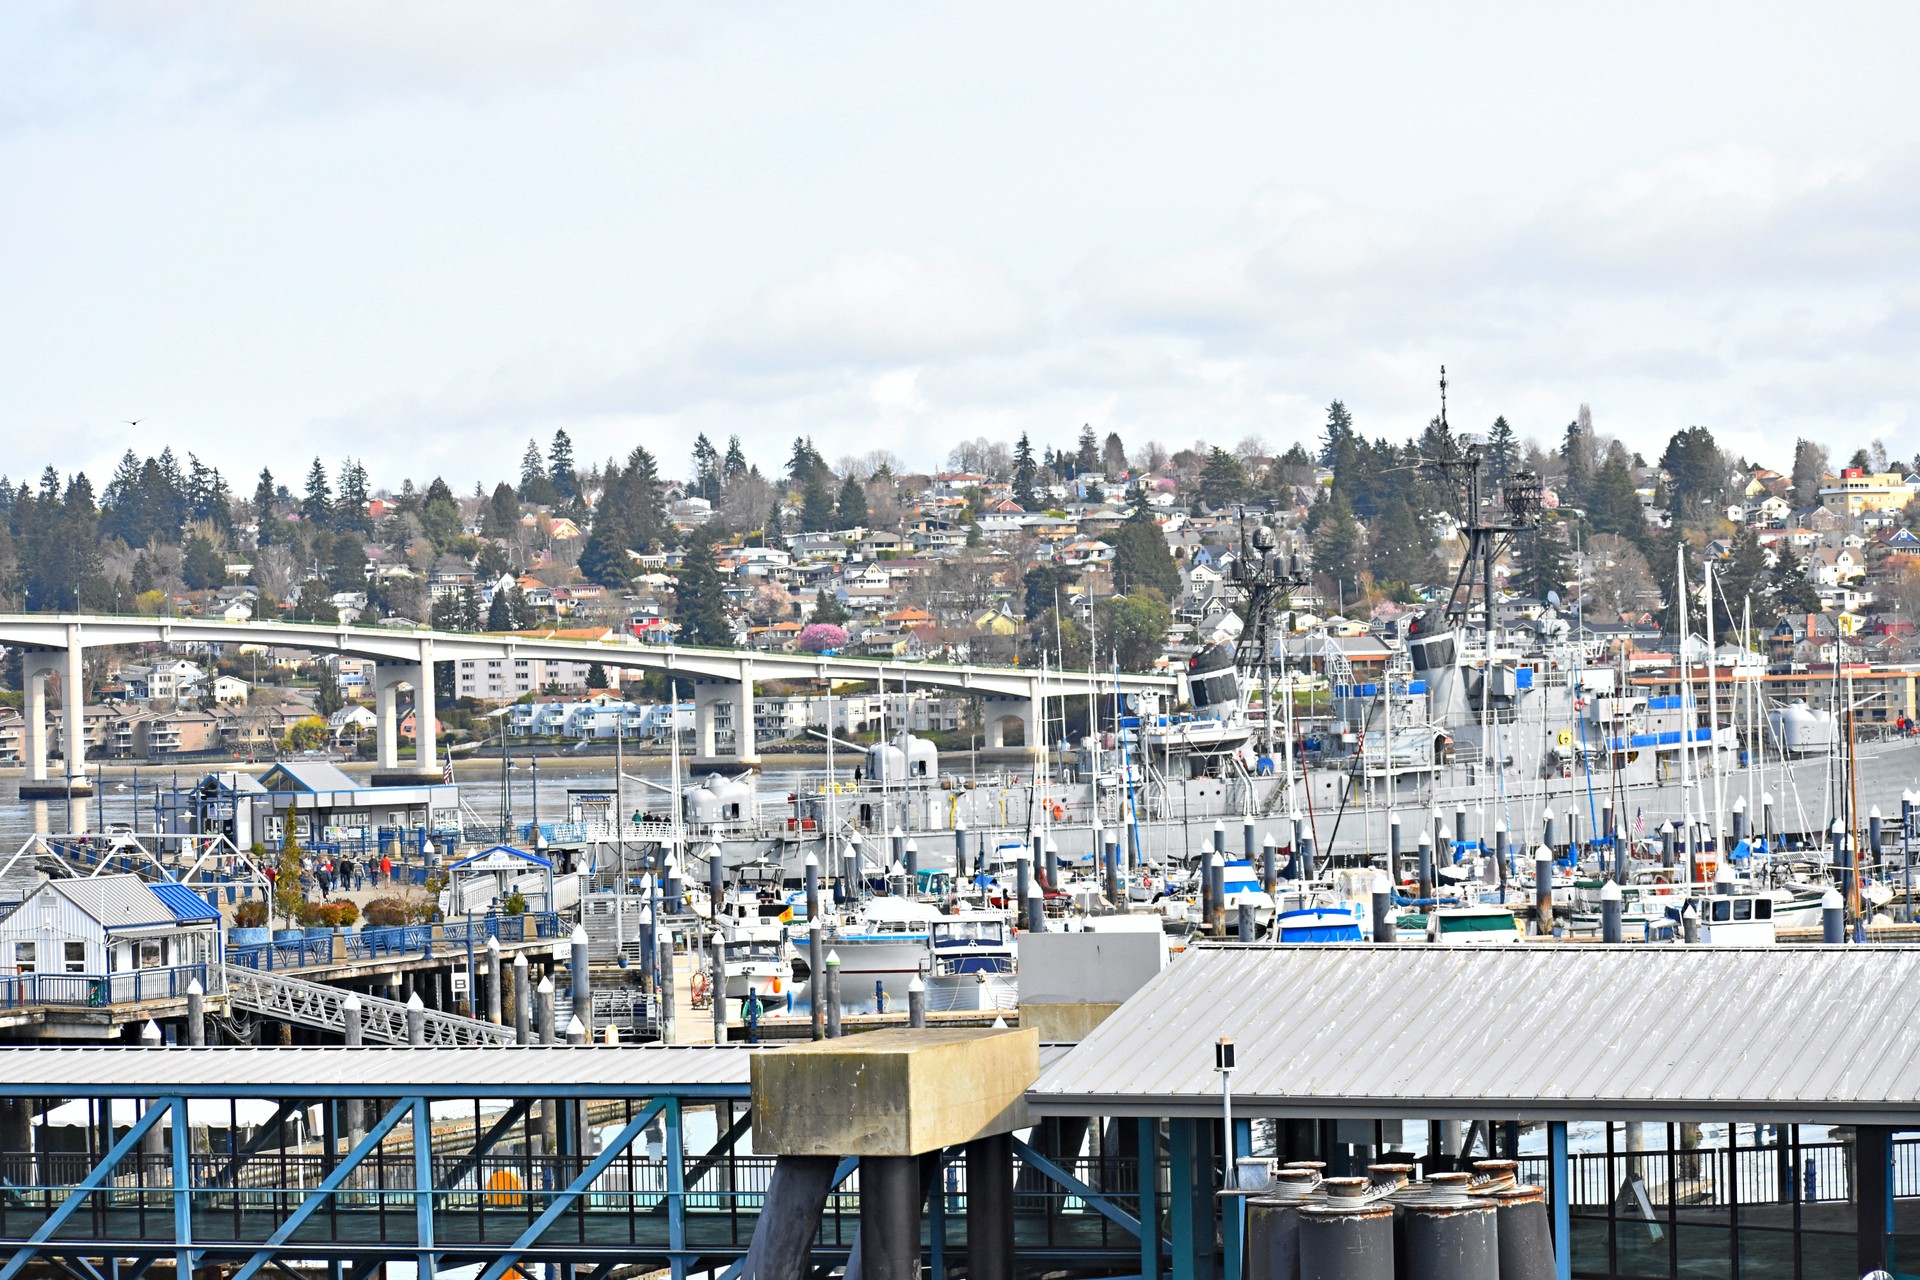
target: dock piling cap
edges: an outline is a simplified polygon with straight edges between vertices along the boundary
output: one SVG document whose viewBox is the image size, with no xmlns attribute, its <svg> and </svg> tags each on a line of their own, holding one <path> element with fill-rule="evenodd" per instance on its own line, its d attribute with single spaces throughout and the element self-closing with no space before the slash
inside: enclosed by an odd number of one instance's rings
<svg viewBox="0 0 1920 1280">
<path fill-rule="evenodd" d="M 419 994 L 416 990 L 410 996 L 406 1006 L 409 1011 L 419 1011 L 424 1010 L 424 1004 Z"/>
<path fill-rule="evenodd" d="M 497 937 L 489 935 L 486 944 L 486 949 L 490 956 L 497 956 L 500 951 L 500 945 Z"/>
<path fill-rule="evenodd" d="M 1622 892 L 1618 884 L 1610 880 L 1602 886 L 1600 895 L 1603 902 L 1618 902 L 1622 900 Z"/>
<path fill-rule="evenodd" d="M 804 866 L 817 869 L 819 865 L 817 857 L 814 853 L 809 852 L 804 861 Z"/>
<path fill-rule="evenodd" d="M 1830 888 L 1822 894 L 1821 905 L 1823 910 L 1833 910 L 1840 909 L 1843 905 L 1843 898 L 1836 889 Z"/>
<path fill-rule="evenodd" d="M 198 978 L 193 978 L 190 983 L 186 993 L 190 996 L 204 996 L 205 992 Z"/>
<path fill-rule="evenodd" d="M 150 1018 L 146 1023 L 140 1034 L 140 1038 L 143 1043 L 156 1044 L 160 1043 L 162 1039 L 162 1034 L 157 1022 Z"/>
<path fill-rule="evenodd" d="M 554 990 L 554 985 L 550 976 L 544 976 L 536 989 L 539 994 L 546 995 L 551 995 Z M 417 992 L 415 998 L 418 999 Z"/>
<path fill-rule="evenodd" d="M 349 993 L 348 997 L 343 1004 L 344 1009 L 358 1012 L 363 1008 L 362 1003 L 357 993 Z"/>
<path fill-rule="evenodd" d="M 1553 861 L 1555 856 L 1551 848 L 1543 844 L 1536 849 L 1535 856 L 1535 862 L 1549 862 Z"/>
</svg>

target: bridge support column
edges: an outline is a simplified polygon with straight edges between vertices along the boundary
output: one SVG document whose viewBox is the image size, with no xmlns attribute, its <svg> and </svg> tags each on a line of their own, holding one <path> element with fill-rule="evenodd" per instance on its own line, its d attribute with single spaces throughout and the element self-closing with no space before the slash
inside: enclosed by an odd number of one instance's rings
<svg viewBox="0 0 1920 1280">
<path fill-rule="evenodd" d="M 397 706 L 399 685 L 417 680 L 417 669 L 411 665 L 378 663 L 374 671 L 376 727 L 376 770 L 380 773 L 395 773 L 399 767 L 398 753 L 399 741 Z"/>
<path fill-rule="evenodd" d="M 421 663 L 378 663 L 374 674 L 376 711 L 376 767 L 371 781 L 377 786 L 412 786 L 439 779 L 435 732 L 436 714 L 430 642 L 423 642 Z M 413 690 L 416 754 L 412 767 L 404 767 L 400 758 L 401 735 L 397 696 L 401 685 L 409 685 Z"/>
<path fill-rule="evenodd" d="M 735 758 L 741 765 L 759 764 L 756 739 L 755 705 L 751 664 L 743 662 L 740 682 L 737 687 L 734 702 L 735 736 Z"/>
<path fill-rule="evenodd" d="M 437 757 L 437 721 L 435 669 L 432 640 L 421 640 L 419 671 L 421 676 L 415 687 L 415 715 L 416 771 L 422 774 L 436 775 L 440 772 Z"/>
<path fill-rule="evenodd" d="M 1021 724 L 1027 748 L 1031 751 L 1035 745 L 1037 720 L 1032 711 L 1038 699 L 1025 703 L 1011 698 L 986 698 L 982 702 L 986 749 L 997 750 L 1006 748 L 1005 727 L 1007 721 L 1016 721 Z"/>
<path fill-rule="evenodd" d="M 65 795 L 65 783 L 54 784 L 49 781 L 49 744 L 51 727 L 48 712 L 47 680 L 59 667 L 58 653 L 51 651 L 29 651 L 23 654 L 24 716 L 24 751 L 26 774 L 20 793 L 23 798 L 46 798 Z"/>
<path fill-rule="evenodd" d="M 703 681 L 695 685 L 695 726 L 696 730 L 695 753 L 697 759 L 703 762 L 711 762 L 717 758 L 716 731 L 717 707 L 727 700 L 722 686 Z"/>
</svg>

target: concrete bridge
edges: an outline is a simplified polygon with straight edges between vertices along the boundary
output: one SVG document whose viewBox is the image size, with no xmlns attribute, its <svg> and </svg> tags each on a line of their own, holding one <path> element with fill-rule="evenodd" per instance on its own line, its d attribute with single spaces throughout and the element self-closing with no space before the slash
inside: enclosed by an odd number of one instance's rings
<svg viewBox="0 0 1920 1280">
<path fill-rule="evenodd" d="M 876 682 L 886 689 L 935 689 L 980 695 L 986 700 L 986 746 L 1003 746 L 1007 725 L 1019 724 L 1028 748 L 1038 751 L 1045 699 L 1140 693 L 1184 694 L 1184 676 L 1068 671 L 837 657 L 651 644 L 623 635 L 596 642 L 514 634 L 466 633 L 309 623 L 54 614 L 0 615 L 0 643 L 23 650 L 26 777 L 21 798 L 63 798 L 89 794 L 83 716 L 64 717 L 63 776 L 49 775 L 46 676 L 59 671 L 66 689 L 83 687 L 84 654 L 91 649 L 160 644 L 253 645 L 332 652 L 374 661 L 378 784 L 414 785 L 440 774 L 435 737 L 434 664 L 457 661 L 530 659 L 600 663 L 604 668 L 663 673 L 691 684 L 696 709 L 697 755 L 715 758 L 715 707 L 731 703 L 736 728 L 733 761 L 748 765 L 758 760 L 754 731 L 754 681 Z M 414 690 L 416 724 L 420 729 L 415 760 L 401 768 L 396 695 L 403 686 Z"/>
</svg>

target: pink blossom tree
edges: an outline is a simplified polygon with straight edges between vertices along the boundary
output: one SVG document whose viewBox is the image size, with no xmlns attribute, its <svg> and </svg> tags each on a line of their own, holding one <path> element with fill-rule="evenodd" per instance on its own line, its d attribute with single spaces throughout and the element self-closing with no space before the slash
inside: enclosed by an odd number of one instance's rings
<svg viewBox="0 0 1920 1280">
<path fill-rule="evenodd" d="M 797 640 L 797 647 L 802 651 L 816 654 L 845 647 L 848 637 L 846 631 L 837 625 L 826 623 L 814 623 L 804 627 Z"/>
</svg>

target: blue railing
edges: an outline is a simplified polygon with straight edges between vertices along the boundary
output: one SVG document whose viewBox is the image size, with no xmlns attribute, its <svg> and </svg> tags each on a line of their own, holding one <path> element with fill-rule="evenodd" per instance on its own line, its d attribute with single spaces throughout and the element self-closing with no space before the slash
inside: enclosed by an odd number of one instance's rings
<svg viewBox="0 0 1920 1280">
<path fill-rule="evenodd" d="M 532 912 L 516 915 L 491 915 L 470 919 L 365 928 L 339 935 L 346 963 L 416 955 L 427 957 L 441 951 L 483 947 L 490 937 L 507 944 L 564 937 L 565 927 L 556 912 Z M 294 940 L 228 947 L 228 964 L 268 971 L 316 966 L 334 963 L 334 935 L 328 934 Z"/>
<path fill-rule="evenodd" d="M 0 976 L 0 1007 L 15 1009 L 40 1006 L 99 1007 L 167 998 L 185 998 L 192 983 L 198 980 L 204 992 L 208 984 L 207 966 L 198 964 L 133 970 L 108 974 L 45 973 L 8 973 Z"/>
</svg>

